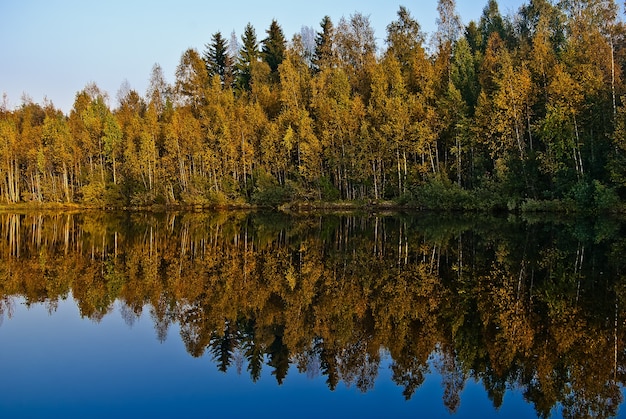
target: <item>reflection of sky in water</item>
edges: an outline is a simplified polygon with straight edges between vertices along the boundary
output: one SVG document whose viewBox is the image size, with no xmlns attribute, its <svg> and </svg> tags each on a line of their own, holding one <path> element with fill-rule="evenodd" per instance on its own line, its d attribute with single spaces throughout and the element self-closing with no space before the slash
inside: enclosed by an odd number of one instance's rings
<svg viewBox="0 0 626 419">
<path fill-rule="evenodd" d="M 441 379 L 437 374 L 431 372 L 409 401 L 405 401 L 401 389 L 391 381 L 390 358 L 385 355 L 373 390 L 363 394 L 355 387 L 348 388 L 342 381 L 333 392 L 328 389 L 323 374 L 312 378 L 298 372 L 293 364 L 282 386 L 278 386 L 269 366 L 264 366 L 262 376 L 256 384 L 252 382 L 244 364 L 240 375 L 235 364 L 225 373 L 219 372 L 209 356 L 194 358 L 188 354 L 178 334 L 178 325 L 171 325 L 166 342 L 158 343 L 152 320 L 147 310 L 129 327 L 120 314 L 120 304 L 98 323 L 80 317 L 71 297 L 59 303 L 58 310 L 49 316 L 45 305 L 37 304 L 27 309 L 22 299 L 15 299 L 15 310 L 11 319 L 5 317 L 0 328 L 0 417 L 255 417 L 447 417 L 448 413 L 443 405 Z M 481 384 L 468 380 L 461 395 L 461 404 L 453 418 L 496 417 L 535 417 L 533 407 L 525 403 L 519 391 L 507 390 L 501 410 L 494 409 Z"/>
</svg>

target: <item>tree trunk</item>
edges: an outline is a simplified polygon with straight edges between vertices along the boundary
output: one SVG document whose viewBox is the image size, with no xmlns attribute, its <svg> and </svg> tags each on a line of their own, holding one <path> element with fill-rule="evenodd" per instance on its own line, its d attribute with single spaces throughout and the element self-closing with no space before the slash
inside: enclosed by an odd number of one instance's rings
<svg viewBox="0 0 626 419">
<path fill-rule="evenodd" d="M 580 179 L 584 174 L 583 164 L 582 157 L 580 151 L 580 140 L 578 127 L 576 117 L 577 116 L 573 115 L 573 119 L 575 130 L 576 143 L 574 146 L 574 157 L 576 162 L 576 166 L 577 172 Z"/>
<path fill-rule="evenodd" d="M 456 135 L 457 167 L 457 183 L 459 187 L 461 187 L 462 179 L 462 162 L 461 151 L 460 140 L 458 134 Z"/>
<path fill-rule="evenodd" d="M 396 150 L 397 166 L 398 186 L 398 194 L 402 194 L 402 187 L 401 168 L 401 163 L 400 159 L 399 146 L 397 146 Z"/>
<path fill-rule="evenodd" d="M 114 154 L 112 157 L 112 167 L 113 181 L 114 185 L 117 185 L 116 168 L 116 160 Z"/>
<path fill-rule="evenodd" d="M 610 46 L 611 52 L 610 50 L 611 58 L 611 86 L 612 96 L 613 114 L 615 118 L 615 116 L 617 112 L 616 103 L 615 80 L 615 59 L 613 38 L 614 37 L 610 36 Z"/>
<path fill-rule="evenodd" d="M 66 202 L 69 203 L 70 201 L 69 185 L 68 178 L 68 172 L 66 163 L 64 160 L 63 165 L 63 171 L 62 184 Z"/>
<path fill-rule="evenodd" d="M 408 174 L 407 163 L 407 159 L 406 150 L 403 151 L 404 163 L 404 170 L 403 189 L 403 193 L 406 194 L 406 185 Z"/>
<path fill-rule="evenodd" d="M 375 199 L 378 200 L 379 198 L 378 184 L 377 175 L 376 163 L 374 160 L 372 163 L 373 175 L 374 187 L 374 191 Z"/>
</svg>

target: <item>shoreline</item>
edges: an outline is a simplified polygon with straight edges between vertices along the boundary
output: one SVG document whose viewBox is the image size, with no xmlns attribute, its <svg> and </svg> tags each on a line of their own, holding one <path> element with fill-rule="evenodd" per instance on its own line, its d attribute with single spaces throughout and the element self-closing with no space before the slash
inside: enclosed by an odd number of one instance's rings
<svg viewBox="0 0 626 419">
<path fill-rule="evenodd" d="M 501 214 L 542 214 L 611 215 L 626 214 L 626 204 L 620 203 L 610 210 L 591 212 L 581 211 L 575 208 L 568 208 L 563 201 L 534 201 L 536 205 L 525 208 L 519 207 L 506 209 L 502 208 L 473 209 L 452 207 L 444 208 L 438 208 L 412 204 L 404 204 L 388 200 L 370 201 L 336 201 L 332 202 L 316 201 L 297 201 L 289 202 L 276 206 L 241 203 L 219 204 L 156 204 L 143 206 L 111 205 L 100 206 L 70 203 L 46 202 L 42 203 L 24 202 L 10 204 L 4 203 L 0 204 L 0 212 L 62 211 L 67 212 L 106 211 L 153 212 L 194 212 L 213 211 L 217 212 L 228 211 L 271 211 L 296 214 L 320 211 L 343 212 L 403 212 L 448 213 Z"/>
</svg>

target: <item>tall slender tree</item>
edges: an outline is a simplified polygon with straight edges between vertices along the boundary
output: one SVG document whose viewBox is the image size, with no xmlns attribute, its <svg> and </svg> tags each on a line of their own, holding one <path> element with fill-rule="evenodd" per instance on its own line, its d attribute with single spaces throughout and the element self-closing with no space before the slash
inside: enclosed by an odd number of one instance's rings
<svg viewBox="0 0 626 419">
<path fill-rule="evenodd" d="M 369 67 L 375 63 L 376 45 L 374 31 L 371 25 L 369 17 L 360 13 L 356 13 L 348 19 L 342 18 L 338 24 L 335 41 L 340 64 L 349 70 L 351 84 L 354 91 L 363 97 L 366 102 L 368 100 L 370 85 L 370 78 L 368 73 Z"/>
<path fill-rule="evenodd" d="M 155 108 L 160 116 L 168 106 L 168 102 L 171 102 L 172 88 L 167 82 L 163 73 L 162 67 L 158 63 L 154 63 L 152 69 L 146 96 L 146 101 L 156 107 Z"/>
<path fill-rule="evenodd" d="M 482 43 L 481 46 L 483 52 L 486 48 L 490 37 L 494 32 L 498 34 L 500 38 L 504 41 L 508 40 L 508 36 L 506 23 L 500 12 L 497 0 L 489 0 L 487 4 L 484 8 L 479 22 L 478 29 L 480 33 Z"/>
<path fill-rule="evenodd" d="M 329 16 L 325 16 L 320 23 L 321 31 L 317 32 L 315 40 L 315 53 L 313 61 L 314 70 L 319 71 L 332 66 L 336 63 L 336 55 L 334 43 L 335 29 L 331 19 Z"/>
<path fill-rule="evenodd" d="M 278 81 L 278 68 L 285 58 L 286 48 L 286 41 L 282 29 L 278 24 L 276 20 L 272 20 L 270 26 L 266 32 L 268 36 L 262 42 L 262 46 L 261 55 L 263 60 L 269 65 L 273 81 Z"/>
<path fill-rule="evenodd" d="M 252 78 L 252 68 L 258 60 L 260 56 L 259 45 L 257 39 L 256 32 L 253 26 L 249 22 L 245 28 L 242 37 L 242 43 L 236 65 L 237 74 L 236 75 L 236 84 L 237 88 L 243 91 L 250 91 Z"/>
<path fill-rule="evenodd" d="M 439 16 L 437 19 L 437 30 L 434 35 L 434 38 L 437 50 L 437 59 L 441 67 L 442 81 L 442 85 L 446 87 L 450 79 L 451 66 L 450 62 L 454 45 L 458 38 L 462 27 L 460 18 L 456 10 L 456 4 L 455 0 L 439 0 L 437 8 Z"/>
<path fill-rule="evenodd" d="M 338 26 L 335 40 L 339 57 L 344 65 L 353 66 L 357 71 L 364 69 L 366 63 L 374 57 L 376 52 L 376 45 L 374 32 L 369 17 L 360 13 L 355 13 L 348 19 L 342 17 Z"/>
<path fill-rule="evenodd" d="M 209 84 L 209 78 L 205 64 L 197 50 L 190 48 L 184 52 L 176 69 L 176 92 L 184 104 L 189 105 L 196 111 L 206 102 L 205 92 Z"/>
<path fill-rule="evenodd" d="M 387 53 L 394 56 L 400 65 L 406 84 L 410 90 L 417 91 L 418 87 L 414 77 L 416 74 L 416 67 L 421 59 L 425 58 L 425 52 L 423 47 L 424 35 L 418 22 L 412 17 L 410 13 L 404 6 L 401 5 L 397 13 L 398 19 L 387 26 L 387 35 L 386 39 L 387 47 Z"/>
<path fill-rule="evenodd" d="M 219 31 L 212 35 L 211 43 L 206 45 L 206 49 L 203 55 L 203 58 L 210 76 L 219 76 L 222 86 L 226 88 L 230 87 L 232 80 L 232 73 L 233 59 L 229 52 L 229 44 Z"/>
</svg>

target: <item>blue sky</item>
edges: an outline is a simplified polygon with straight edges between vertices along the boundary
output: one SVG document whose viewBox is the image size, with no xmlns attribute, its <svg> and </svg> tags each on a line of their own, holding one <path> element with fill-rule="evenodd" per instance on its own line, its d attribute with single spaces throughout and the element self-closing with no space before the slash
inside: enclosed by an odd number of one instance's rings
<svg viewBox="0 0 626 419">
<path fill-rule="evenodd" d="M 156 63 L 161 65 L 168 82 L 173 83 L 175 69 L 183 52 L 190 47 L 203 51 L 212 34 L 219 30 L 228 39 L 233 29 L 240 37 L 247 22 L 252 23 L 260 40 L 273 19 L 277 19 L 288 40 L 304 26 L 311 26 L 317 31 L 322 18 L 328 14 L 336 25 L 342 16 L 347 17 L 357 11 L 369 16 L 381 47 L 385 36 L 385 27 L 396 18 L 396 13 L 400 5 L 407 7 L 428 35 L 435 30 L 437 0 L 384 1 L 380 0 L 316 0 L 304 2 L 286 1 L 223 0 L 218 2 L 193 0 L 166 1 L 162 0 L 109 0 L 105 1 L 69 0 L 0 0 L 0 94 L 7 93 L 9 108 L 19 106 L 24 93 L 40 104 L 46 97 L 66 113 L 71 109 L 75 94 L 92 81 L 110 95 L 110 106 L 116 106 L 116 93 L 126 79 L 141 95 L 145 93 L 152 67 Z M 457 0 L 457 9 L 464 23 L 479 19 L 487 0 Z M 504 15 L 517 10 L 524 0 L 499 0 L 500 10 Z"/>
</svg>

